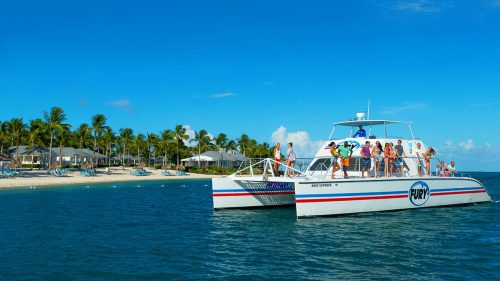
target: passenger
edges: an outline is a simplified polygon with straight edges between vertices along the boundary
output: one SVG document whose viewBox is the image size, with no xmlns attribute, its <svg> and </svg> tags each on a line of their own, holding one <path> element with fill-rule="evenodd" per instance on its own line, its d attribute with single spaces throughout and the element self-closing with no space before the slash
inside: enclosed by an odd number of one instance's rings
<svg viewBox="0 0 500 281">
<path fill-rule="evenodd" d="M 366 132 L 363 128 L 361 124 L 359 127 L 359 130 L 354 134 L 353 138 L 366 138 Z"/>
<path fill-rule="evenodd" d="M 280 143 L 277 143 L 273 153 L 274 157 L 274 164 L 273 168 L 276 173 L 278 173 L 280 164 L 281 162 L 281 156 Z"/>
<path fill-rule="evenodd" d="M 449 177 L 449 173 L 450 174 L 448 169 L 447 166 L 444 161 L 441 161 L 440 163 L 440 167 L 439 176 L 444 177 Z"/>
<path fill-rule="evenodd" d="M 287 166 L 288 166 L 292 169 L 287 169 L 287 176 L 289 176 L 290 177 L 290 170 L 291 172 L 291 177 L 293 177 L 294 177 L 295 173 L 294 167 L 296 159 L 296 155 L 293 148 L 293 144 L 291 141 L 289 144 L 288 142 L 287 159 Z"/>
<path fill-rule="evenodd" d="M 448 169 L 450 173 L 451 178 L 452 177 L 455 177 L 456 173 L 457 175 L 457 170 L 455 164 L 454 160 L 453 162 L 452 160 L 449 166 L 448 165 Z"/>
<path fill-rule="evenodd" d="M 395 164 L 395 160 L 397 156 L 397 153 L 394 147 L 394 145 L 391 141 L 390 146 L 390 150 L 389 167 L 389 177 L 392 177 L 393 175 L 393 171 Z"/>
<path fill-rule="evenodd" d="M 352 150 L 352 146 L 349 145 L 347 141 L 345 141 L 343 145 L 339 149 L 339 153 L 341 157 L 342 162 L 342 166 L 344 174 L 344 178 L 348 178 L 348 171 L 350 163 L 350 156 L 351 158 L 353 152 Z"/>
<path fill-rule="evenodd" d="M 396 154 L 397 152 L 396 158 L 394 164 L 396 168 L 396 175 L 398 175 L 398 171 L 399 171 L 401 178 L 403 175 L 403 170 L 404 162 L 402 157 L 407 157 L 404 151 L 404 149 L 402 145 L 402 140 L 398 140 L 398 144 L 395 146 Z"/>
<path fill-rule="evenodd" d="M 432 156 L 436 155 L 435 154 L 435 150 L 431 147 L 429 147 L 426 152 L 422 154 L 425 159 L 426 172 L 428 176 L 431 176 L 431 165 L 430 167 Z"/>
<path fill-rule="evenodd" d="M 332 179 L 335 179 L 335 172 L 339 171 L 341 169 L 339 164 L 338 161 L 338 160 L 340 156 L 337 149 L 335 142 L 331 142 L 330 145 L 330 152 L 332 156 L 331 160 L 332 166 Z"/>
<path fill-rule="evenodd" d="M 436 167 L 435 174 L 436 176 L 440 176 L 441 165 L 438 163 L 437 165 L 436 163 Z"/>
<path fill-rule="evenodd" d="M 381 143 L 378 141 L 376 141 L 376 143 L 372 150 L 372 157 L 374 158 L 375 164 L 374 175 L 377 179 L 380 175 L 380 162 L 384 160 L 383 159 L 382 155 L 383 149 Z"/>
<path fill-rule="evenodd" d="M 413 150 L 413 156 L 416 160 L 417 164 L 419 177 L 422 177 L 423 173 L 422 169 L 424 166 L 422 159 L 424 157 L 421 148 L 421 144 L 419 143 L 417 143 L 417 147 Z"/>
<path fill-rule="evenodd" d="M 388 177 L 389 168 L 390 150 L 390 144 L 388 143 L 386 143 L 384 149 L 384 177 Z"/>
<path fill-rule="evenodd" d="M 367 174 L 367 178 L 370 178 L 371 163 L 371 159 L 370 142 L 368 141 L 366 141 L 365 146 L 362 147 L 360 153 L 363 158 L 362 161 L 362 178 L 364 178 L 365 171 Z"/>
</svg>

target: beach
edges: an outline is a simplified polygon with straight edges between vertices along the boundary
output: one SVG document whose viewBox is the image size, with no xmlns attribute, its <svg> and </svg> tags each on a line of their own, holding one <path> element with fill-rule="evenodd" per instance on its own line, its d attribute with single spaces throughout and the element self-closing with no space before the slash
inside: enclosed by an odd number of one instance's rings
<svg viewBox="0 0 500 281">
<path fill-rule="evenodd" d="M 93 177 L 86 177 L 80 174 L 79 171 L 73 171 L 68 173 L 67 176 L 61 177 L 52 176 L 47 174 L 47 171 L 43 170 L 24 171 L 18 176 L 6 178 L 0 178 L 0 188 L 34 187 L 53 186 L 80 184 L 105 183 L 110 182 L 120 182 L 165 180 L 184 179 L 209 179 L 218 176 L 216 175 L 209 175 L 188 173 L 187 176 L 163 176 L 160 169 L 146 169 L 150 174 L 147 176 L 136 176 L 130 175 L 131 168 L 112 167 L 107 173 L 105 168 L 97 169 L 97 175 Z"/>
</svg>

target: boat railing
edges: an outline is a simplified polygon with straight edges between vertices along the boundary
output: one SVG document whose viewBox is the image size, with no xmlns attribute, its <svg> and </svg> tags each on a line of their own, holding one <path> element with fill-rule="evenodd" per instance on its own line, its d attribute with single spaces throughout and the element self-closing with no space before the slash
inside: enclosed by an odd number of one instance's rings
<svg viewBox="0 0 500 281">
<path fill-rule="evenodd" d="M 291 167 L 281 162 L 276 161 L 270 158 L 249 158 L 241 163 L 237 171 L 230 176 L 240 177 L 245 176 L 255 177 L 256 176 L 261 176 L 265 178 L 270 177 L 277 177 L 287 175 L 290 173 L 294 174 L 294 177 L 308 177 L 304 172 L 307 168 L 309 164 L 306 164 L 305 159 L 299 159 L 302 160 L 294 165 L 297 167 Z"/>
<path fill-rule="evenodd" d="M 401 177 L 412 177 L 410 168 L 407 163 L 407 161 L 413 161 L 418 170 L 419 161 L 423 163 L 422 170 L 422 174 L 426 176 L 440 176 L 438 172 L 432 169 L 433 166 L 432 161 L 439 163 L 442 161 L 436 157 L 431 157 L 431 169 L 430 174 L 427 174 L 427 169 L 424 157 L 410 156 L 397 157 L 403 160 L 403 169 L 401 173 Z M 305 172 L 312 177 L 319 178 L 326 178 L 331 175 L 333 163 L 329 162 L 329 166 L 324 163 L 314 163 L 310 170 L 306 170 Z M 355 176 L 349 176 L 352 177 L 356 177 L 358 174 L 360 178 L 363 171 L 362 156 L 355 156 L 350 159 L 355 159 L 349 167 L 348 173 L 354 173 Z M 379 176 L 383 177 L 385 174 L 385 161 L 381 160 L 379 169 L 377 171 Z M 459 177 L 472 178 L 471 174 L 465 173 L 455 174 L 451 174 L 450 177 Z M 370 174 L 375 173 L 375 163 L 373 162 L 370 169 Z M 398 171 L 393 166 L 393 177 Z M 343 170 L 341 163 L 338 163 L 340 167 L 340 174 Z M 331 157 L 325 157 L 322 159 L 331 159 Z M 374 157 L 371 157 L 372 161 Z"/>
</svg>

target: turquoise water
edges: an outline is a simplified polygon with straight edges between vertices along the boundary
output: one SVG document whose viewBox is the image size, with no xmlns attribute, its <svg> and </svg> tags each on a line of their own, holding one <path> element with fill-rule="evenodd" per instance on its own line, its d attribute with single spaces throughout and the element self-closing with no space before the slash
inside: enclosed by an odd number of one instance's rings
<svg viewBox="0 0 500 281">
<path fill-rule="evenodd" d="M 110 184 L 0 191 L 0 280 L 135 280 L 218 279 L 330 280 L 337 279 L 490 280 L 500 278 L 500 173 L 485 173 L 474 175 L 488 187 L 494 202 L 464 207 L 426 209 L 300 220 L 295 220 L 294 208 L 259 210 L 237 210 L 212 212 L 210 180 L 193 180 Z"/>
</svg>

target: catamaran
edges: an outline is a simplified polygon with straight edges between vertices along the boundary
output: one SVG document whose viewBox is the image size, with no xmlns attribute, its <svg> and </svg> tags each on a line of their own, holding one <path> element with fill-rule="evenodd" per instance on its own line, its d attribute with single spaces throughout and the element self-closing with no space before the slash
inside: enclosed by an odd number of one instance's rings
<svg viewBox="0 0 500 281">
<path fill-rule="evenodd" d="M 427 147 L 425 143 L 414 136 L 411 122 L 383 120 L 368 120 L 365 113 L 358 113 L 355 119 L 343 122 L 335 123 L 329 138 L 310 161 L 297 161 L 294 168 L 272 159 L 251 160 L 241 165 L 237 172 L 228 176 L 212 179 L 213 203 L 214 209 L 251 208 L 295 205 L 298 218 L 339 215 L 369 212 L 386 211 L 432 207 L 461 205 L 485 202 L 490 202 L 491 198 L 484 185 L 467 174 L 459 174 L 449 177 L 421 173 L 426 171 L 428 167 L 422 167 L 419 174 L 419 168 L 424 162 L 416 156 L 410 156 L 418 144 L 424 152 Z M 403 167 L 399 176 L 391 175 L 376 177 L 384 168 L 384 161 L 380 166 L 380 170 L 376 169 L 375 159 L 371 159 L 371 177 L 362 177 L 363 159 L 360 151 L 368 140 L 373 146 L 377 140 L 383 145 L 387 143 L 397 143 L 400 139 L 406 156 L 402 157 Z M 341 146 L 346 141 L 352 150 L 348 173 L 348 178 L 340 178 L 342 171 L 336 172 L 337 179 L 332 179 L 333 158 L 331 152 L 331 142 Z M 410 137 L 404 138 L 389 137 L 388 126 L 405 125 L 409 127 Z M 340 127 L 350 129 L 348 137 L 335 139 L 335 130 Z M 353 137 L 353 131 L 360 126 L 369 128 L 368 135 L 361 137 Z M 381 137 L 371 133 L 377 129 L 381 129 Z M 288 172 L 294 172 L 294 177 L 286 176 Z M 280 168 L 275 170 L 276 165 Z"/>
</svg>

